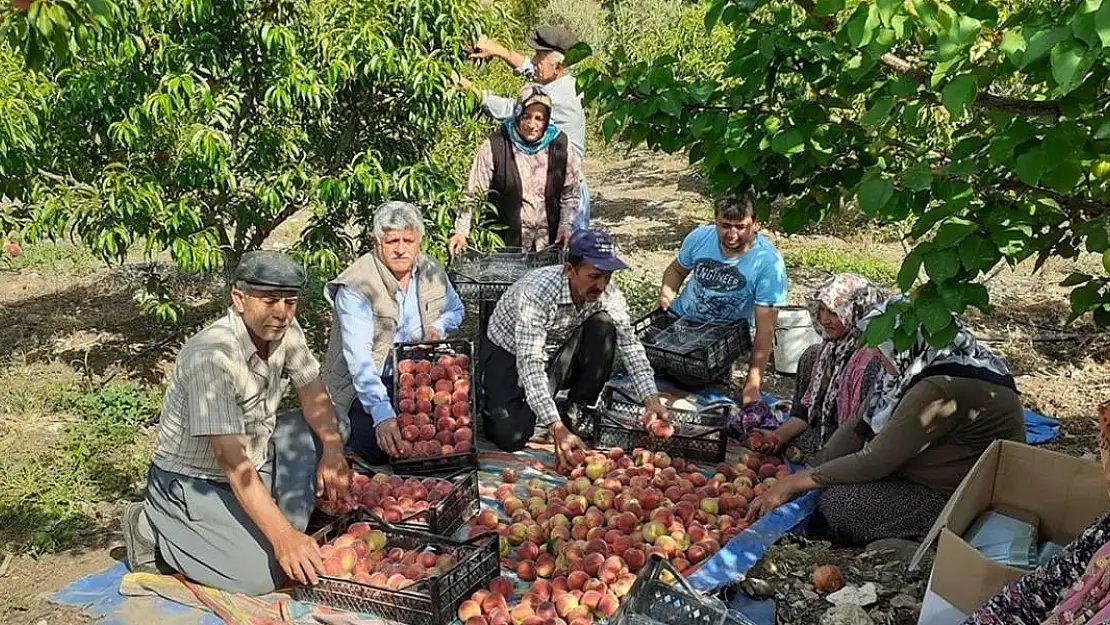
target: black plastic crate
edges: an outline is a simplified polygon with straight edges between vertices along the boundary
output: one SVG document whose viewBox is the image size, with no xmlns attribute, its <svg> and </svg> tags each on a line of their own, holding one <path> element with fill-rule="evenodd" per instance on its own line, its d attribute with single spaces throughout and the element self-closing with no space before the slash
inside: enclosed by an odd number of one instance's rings
<svg viewBox="0 0 1110 625">
<path fill-rule="evenodd" d="M 645 430 L 641 422 L 643 405 L 633 400 L 619 390 L 612 387 L 605 387 L 597 404 L 589 409 L 591 431 L 578 433 L 591 439 L 595 447 L 604 449 L 619 448 L 626 450 L 640 448 L 663 452 L 690 460 L 717 463 L 725 460 L 728 442 L 725 426 L 728 415 L 728 407 L 720 406 L 703 411 L 690 411 L 668 407 L 670 419 L 675 426 L 675 434 L 668 438 L 660 438 Z"/>
<path fill-rule="evenodd" d="M 609 621 L 609 625 L 667 625 L 680 623 L 684 625 L 755 625 L 752 621 L 737 611 L 728 609 L 724 603 L 715 597 L 700 594 L 666 559 L 654 554 L 644 566 L 618 610 Z"/>
<path fill-rule="evenodd" d="M 750 352 L 752 347 L 750 329 L 747 319 L 728 324 L 701 324 L 683 330 L 678 337 L 678 327 L 671 328 L 681 321 L 679 317 L 661 309 L 656 309 L 633 324 L 635 334 L 644 346 L 648 359 L 656 373 L 667 374 L 698 383 L 707 383 L 727 378 L 733 364 L 742 354 Z M 665 333 L 669 330 L 674 331 L 677 336 L 671 337 Z"/>
<path fill-rule="evenodd" d="M 507 289 L 527 272 L 540 267 L 565 263 L 565 249 L 561 246 L 557 245 L 533 252 L 527 252 L 519 248 L 507 248 L 491 253 L 485 253 L 469 250 L 453 258 L 450 262 L 447 269 L 448 276 L 461 298 L 482 302 L 497 302 Z"/>
<path fill-rule="evenodd" d="M 391 459 L 390 463 L 395 473 L 416 476 L 440 475 L 462 469 L 477 469 L 479 465 L 476 444 L 476 423 L 479 419 L 478 410 L 478 381 L 475 376 L 476 364 L 471 342 L 461 339 L 449 339 L 445 340 L 395 344 L 391 353 L 394 391 L 393 396 L 393 407 L 400 416 L 401 388 L 399 365 L 400 361 L 409 359 L 424 360 L 433 360 L 444 355 L 465 355 L 469 361 L 466 374 L 470 383 L 469 402 L 469 414 L 471 434 L 471 451 L 447 455 Z M 431 416 L 432 423 L 436 422 L 433 412 Z"/>
<path fill-rule="evenodd" d="M 497 534 L 482 534 L 464 542 L 390 524 L 364 510 L 357 510 L 312 534 L 321 546 L 344 533 L 350 524 L 363 521 L 383 531 L 388 539 L 385 549 L 399 547 L 405 550 L 430 549 L 438 553 L 452 553 L 457 556 L 457 564 L 446 573 L 417 581 L 412 585 L 399 590 L 369 585 L 338 577 L 320 576 L 316 586 L 294 585 L 293 595 L 296 600 L 326 605 L 341 610 L 376 615 L 391 621 L 413 625 L 446 625 L 455 621 L 458 606 L 480 588 L 487 586 L 500 572 Z"/>
<path fill-rule="evenodd" d="M 437 535 L 450 536 L 472 516 L 476 514 L 480 505 L 479 496 L 479 481 L 477 471 L 468 467 L 443 476 L 413 475 L 395 474 L 402 479 L 416 478 L 421 479 L 428 478 L 453 482 L 452 488 L 444 498 L 430 505 L 427 510 L 411 513 L 392 525 L 399 527 L 430 532 Z M 315 531 L 336 520 L 343 515 L 332 515 L 316 507 L 309 521 L 309 531 Z M 367 476 L 374 475 L 368 471 Z"/>
</svg>

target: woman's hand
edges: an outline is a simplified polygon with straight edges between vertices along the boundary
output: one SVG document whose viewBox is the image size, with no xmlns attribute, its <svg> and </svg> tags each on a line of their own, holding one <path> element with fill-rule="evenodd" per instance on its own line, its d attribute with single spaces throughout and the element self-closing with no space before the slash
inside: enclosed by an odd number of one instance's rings
<svg viewBox="0 0 1110 625">
<path fill-rule="evenodd" d="M 451 257 L 455 256 L 462 252 L 465 248 L 466 242 L 466 237 L 460 234 L 454 234 L 449 238 L 448 245 L 448 250 Z"/>
<path fill-rule="evenodd" d="M 762 496 L 756 498 L 751 502 L 746 519 L 747 523 L 752 523 L 803 493 L 820 486 L 813 480 L 811 471 L 807 470 L 792 474 L 780 480 Z"/>
</svg>

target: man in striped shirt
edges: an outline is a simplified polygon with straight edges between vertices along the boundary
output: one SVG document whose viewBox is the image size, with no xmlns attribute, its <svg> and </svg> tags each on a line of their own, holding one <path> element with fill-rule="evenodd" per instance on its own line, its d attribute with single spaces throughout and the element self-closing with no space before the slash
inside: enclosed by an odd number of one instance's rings
<svg viewBox="0 0 1110 625">
<path fill-rule="evenodd" d="M 626 300 L 611 280 L 612 273 L 628 267 L 616 254 L 610 234 L 599 230 L 580 230 L 572 236 L 566 265 L 537 268 L 524 276 L 501 297 L 492 315 L 482 355 L 483 377 L 482 382 L 486 400 L 485 436 L 505 451 L 522 450 L 538 425 L 547 427 L 552 436 L 560 469 L 570 469 L 574 452 L 583 446 L 572 430 L 581 406 L 593 404 L 611 375 L 614 357 L 619 353 L 632 380 L 633 388 L 644 402 L 644 423 L 669 417 L 658 396 L 653 372 L 642 346 L 631 326 Z M 568 414 L 560 415 L 552 395 L 562 389 L 568 389 Z M 549 360 L 547 345 L 560 346 Z"/>
<path fill-rule="evenodd" d="M 298 297 L 305 282 L 305 271 L 289 257 L 271 250 L 246 254 L 236 270 L 231 305 L 226 315 L 186 341 L 179 354 L 165 395 L 153 463 L 148 478 L 146 499 L 127 508 L 121 521 L 131 571 L 173 570 L 201 583 L 233 592 L 262 594 L 284 586 L 287 580 L 314 584 L 323 565 L 316 542 L 304 532 L 318 492 L 333 499 L 348 487 L 349 474 L 334 408 L 295 315 Z M 302 410 L 278 413 L 278 408 L 289 382 L 294 385 Z"/>
</svg>

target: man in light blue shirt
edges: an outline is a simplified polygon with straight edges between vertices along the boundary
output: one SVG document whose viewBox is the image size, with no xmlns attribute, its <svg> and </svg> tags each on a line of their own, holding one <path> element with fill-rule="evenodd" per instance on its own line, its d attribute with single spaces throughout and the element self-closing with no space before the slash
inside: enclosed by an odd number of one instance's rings
<svg viewBox="0 0 1110 625">
<path fill-rule="evenodd" d="M 760 234 L 754 199 L 747 194 L 736 197 L 727 197 L 717 203 L 714 224 L 698 227 L 688 234 L 676 258 L 664 272 L 658 306 L 679 316 L 701 322 L 729 323 L 744 319 L 756 329 L 746 382 L 742 395 L 742 406 L 760 399 L 761 382 L 771 351 L 779 308 L 787 304 L 787 278 L 783 258 L 771 242 Z M 688 276 L 691 280 L 676 298 L 677 293 Z"/>
<path fill-rule="evenodd" d="M 374 214 L 374 250 L 362 256 L 325 287 L 325 294 L 335 312 L 327 353 L 327 384 L 338 415 L 349 419 L 351 433 L 348 445 L 369 464 L 385 464 L 389 457 L 397 457 L 402 439 L 392 401 L 392 376 L 390 354 L 394 343 L 441 340 L 460 326 L 465 308 L 442 268 L 434 258 L 420 252 L 423 233 L 423 219 L 417 206 L 402 202 L 385 202 Z"/>
<path fill-rule="evenodd" d="M 586 127 L 584 113 L 574 76 L 565 62 L 565 53 L 579 41 L 576 36 L 565 28 L 554 26 L 541 26 L 530 34 L 527 43 L 536 52 L 529 58 L 484 35 L 474 44 L 471 57 L 477 59 L 499 58 L 528 80 L 542 85 L 552 102 L 550 120 L 567 136 L 570 146 L 580 158 L 584 158 L 586 149 Z M 491 117 L 498 120 L 512 119 L 515 115 L 516 99 L 497 95 L 485 90 L 479 93 L 484 111 Z M 580 183 L 580 199 L 578 215 L 574 223 L 575 230 L 589 230 L 590 212 L 589 191 L 584 176 Z M 471 89 L 470 81 L 461 77 L 457 80 L 464 89 Z"/>
</svg>

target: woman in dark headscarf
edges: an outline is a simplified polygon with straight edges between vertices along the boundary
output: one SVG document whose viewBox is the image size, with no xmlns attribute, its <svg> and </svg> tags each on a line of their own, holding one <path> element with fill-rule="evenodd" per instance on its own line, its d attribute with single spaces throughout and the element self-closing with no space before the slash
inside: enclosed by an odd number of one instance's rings
<svg viewBox="0 0 1110 625">
<path fill-rule="evenodd" d="M 824 449 L 811 461 L 811 468 L 786 477 L 753 502 L 748 516 L 755 519 L 805 491 L 822 488 L 818 510 L 835 541 L 856 545 L 883 538 L 920 538 L 926 534 L 952 493 L 982 453 L 997 438 L 1025 442 L 1023 410 L 1013 378 L 1004 362 L 977 341 L 958 319 L 953 319 L 957 329 L 952 340 L 943 348 L 932 347 L 920 333 L 911 347 L 898 351 L 890 340 L 874 349 L 885 370 L 865 412 L 836 431 Z M 858 326 L 862 330 L 889 307 L 902 305 L 899 297 L 878 305 Z"/>
<path fill-rule="evenodd" d="M 581 160 L 574 150 L 568 150 L 568 138 L 550 121 L 551 99 L 539 85 L 528 85 L 520 92 L 514 118 L 503 122 L 500 128 L 483 143 L 474 160 L 468 182 L 468 194 L 474 197 L 486 194 L 497 210 L 497 220 L 506 228 L 500 233 L 506 246 L 532 251 L 568 241 L 579 206 L 580 196 Z M 472 225 L 473 213 L 469 208 L 458 215 L 448 249 L 453 256 L 463 250 Z"/>
</svg>

